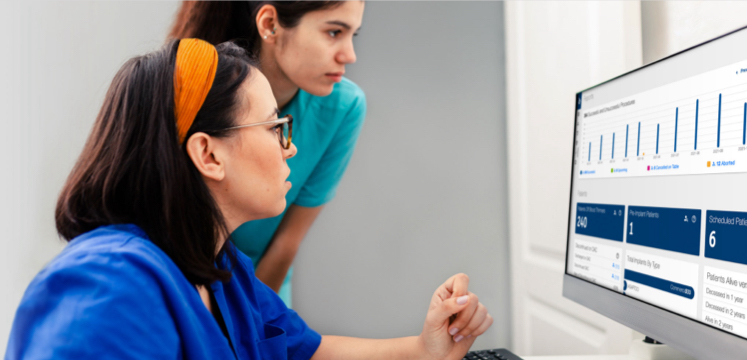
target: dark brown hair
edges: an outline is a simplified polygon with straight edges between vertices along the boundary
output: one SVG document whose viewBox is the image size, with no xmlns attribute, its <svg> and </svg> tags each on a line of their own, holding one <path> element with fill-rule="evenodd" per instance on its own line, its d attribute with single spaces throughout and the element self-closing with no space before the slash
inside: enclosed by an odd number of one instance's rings
<svg viewBox="0 0 747 360">
<path fill-rule="evenodd" d="M 55 213 L 57 232 L 68 241 L 100 226 L 115 224 L 135 224 L 145 231 L 149 238 L 171 258 L 192 284 L 204 284 L 230 279 L 230 271 L 215 268 L 216 246 L 220 236 L 227 234 L 224 218 L 197 169 L 187 154 L 185 146 L 179 146 L 175 122 L 173 78 L 178 41 L 171 41 L 160 50 L 128 60 L 114 77 L 88 140 L 59 197 Z M 253 66 L 243 49 L 231 43 L 217 45 L 219 59 L 214 82 L 186 137 L 201 131 L 215 137 L 229 136 L 231 132 L 224 129 L 235 125 L 234 114 L 245 99 L 239 100 L 241 85 L 250 74 Z M 234 260 L 233 251 L 227 251 L 230 261 Z M 226 254 L 225 245 L 218 256 Z"/>
<path fill-rule="evenodd" d="M 286 28 L 292 28 L 298 25 L 301 18 L 309 12 L 331 8 L 341 5 L 340 1 L 183 1 L 169 35 L 170 39 L 197 38 L 216 44 L 231 40 L 243 40 L 242 45 L 255 55 L 260 43 L 256 20 L 257 13 L 261 7 L 267 4 L 274 6 L 277 12 L 279 24 Z"/>
</svg>

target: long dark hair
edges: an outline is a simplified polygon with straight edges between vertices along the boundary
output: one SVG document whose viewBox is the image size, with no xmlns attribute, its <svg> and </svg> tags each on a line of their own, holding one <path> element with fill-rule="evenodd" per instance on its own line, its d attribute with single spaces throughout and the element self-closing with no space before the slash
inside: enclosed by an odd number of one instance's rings
<svg viewBox="0 0 747 360">
<path fill-rule="evenodd" d="M 186 152 L 186 148 L 178 143 L 174 112 L 174 71 L 178 41 L 172 41 L 159 50 L 127 61 L 114 77 L 92 131 L 78 160 L 66 182 L 57 203 L 55 214 L 57 230 L 62 237 L 69 240 L 103 225 L 131 223 L 143 229 L 151 240 L 173 260 L 191 283 L 206 285 L 218 280 L 229 280 L 231 272 L 214 267 L 218 237 L 228 235 L 223 216 L 201 176 Z M 237 108 L 249 100 L 240 98 L 240 87 L 254 67 L 244 50 L 230 42 L 217 46 L 219 60 L 214 82 L 186 137 L 196 132 L 203 132 L 216 137 L 229 136 L 231 132 L 224 129 L 235 125 L 234 118 Z M 229 260 L 234 260 L 234 252 L 228 251 Z M 226 253 L 225 245 L 218 256 Z"/>
<path fill-rule="evenodd" d="M 309 12 L 336 7 L 343 3 L 339 1 L 183 1 L 169 35 L 169 39 L 198 38 L 216 44 L 231 40 L 243 40 L 242 45 L 254 55 L 259 48 L 260 41 L 256 21 L 256 15 L 260 8 L 267 4 L 274 6 L 277 12 L 280 25 L 286 28 L 292 28 L 298 25 L 301 18 Z"/>
</svg>

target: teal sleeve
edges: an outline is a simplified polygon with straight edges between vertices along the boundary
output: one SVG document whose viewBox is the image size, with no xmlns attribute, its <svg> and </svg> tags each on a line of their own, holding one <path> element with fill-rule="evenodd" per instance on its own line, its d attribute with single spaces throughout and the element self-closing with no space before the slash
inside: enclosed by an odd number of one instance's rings
<svg viewBox="0 0 747 360">
<path fill-rule="evenodd" d="M 344 173 L 351 158 L 365 119 L 366 109 L 366 101 L 364 93 L 359 89 L 349 110 L 337 130 L 328 148 L 295 199 L 294 204 L 306 207 L 315 207 L 323 205 L 331 200 L 335 195 L 337 187 Z"/>
</svg>

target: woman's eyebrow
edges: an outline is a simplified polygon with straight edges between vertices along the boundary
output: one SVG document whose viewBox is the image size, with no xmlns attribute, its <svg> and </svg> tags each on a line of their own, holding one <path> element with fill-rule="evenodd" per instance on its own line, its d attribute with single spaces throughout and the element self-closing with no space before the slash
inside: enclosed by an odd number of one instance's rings
<svg viewBox="0 0 747 360">
<path fill-rule="evenodd" d="M 275 108 L 273 112 L 269 115 L 268 120 L 272 120 L 274 118 L 272 117 L 277 117 L 280 113 L 279 109 L 277 108 Z"/>
<path fill-rule="evenodd" d="M 331 21 L 327 21 L 327 24 L 336 25 L 343 27 L 346 29 L 350 30 L 351 28 L 351 26 L 344 22 L 337 20 L 333 20 Z"/>
</svg>

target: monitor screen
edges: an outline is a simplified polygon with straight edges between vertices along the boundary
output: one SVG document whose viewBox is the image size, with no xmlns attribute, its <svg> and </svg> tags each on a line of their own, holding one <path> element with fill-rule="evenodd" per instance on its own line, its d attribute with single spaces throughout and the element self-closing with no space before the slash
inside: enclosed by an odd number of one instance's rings
<svg viewBox="0 0 747 360">
<path fill-rule="evenodd" d="M 747 338 L 747 45 L 747 30 L 742 29 L 578 93 L 575 100 L 575 133 L 566 274 L 741 338 Z"/>
</svg>

